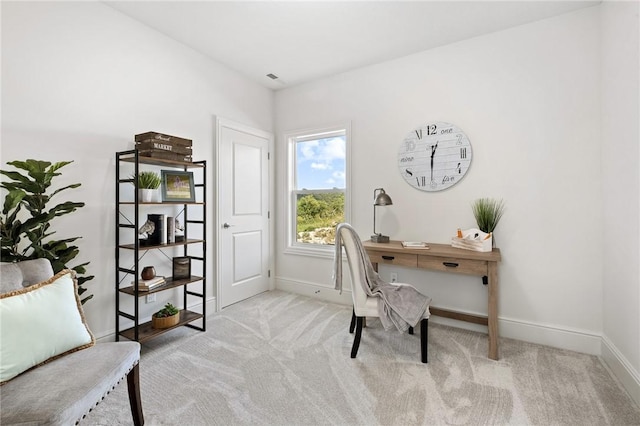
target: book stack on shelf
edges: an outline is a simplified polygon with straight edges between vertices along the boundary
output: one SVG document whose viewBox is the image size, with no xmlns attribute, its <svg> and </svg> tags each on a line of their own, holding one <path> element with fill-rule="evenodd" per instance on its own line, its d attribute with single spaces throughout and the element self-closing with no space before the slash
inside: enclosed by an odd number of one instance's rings
<svg viewBox="0 0 640 426">
<path fill-rule="evenodd" d="M 136 148 L 139 152 L 139 156 L 168 160 L 188 162 L 192 162 L 192 140 L 155 132 L 147 132 L 135 135 Z"/>
<path fill-rule="evenodd" d="M 157 276 L 149 280 L 144 280 L 140 279 L 138 282 L 138 291 L 149 291 L 166 283 L 166 278 L 161 276 Z M 132 286 L 135 286 L 135 281 L 132 281 Z"/>
</svg>

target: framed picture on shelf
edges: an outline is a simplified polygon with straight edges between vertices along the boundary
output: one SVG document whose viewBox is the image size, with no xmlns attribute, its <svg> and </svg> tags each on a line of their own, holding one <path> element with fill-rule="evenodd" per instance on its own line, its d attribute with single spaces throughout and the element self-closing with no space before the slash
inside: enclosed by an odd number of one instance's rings
<svg viewBox="0 0 640 426">
<path fill-rule="evenodd" d="M 174 202 L 195 202 L 195 191 L 193 174 L 192 172 L 168 170 L 161 170 L 162 184 L 162 197 L 163 201 Z"/>
<path fill-rule="evenodd" d="M 191 258 L 187 256 L 182 257 L 173 257 L 173 267 L 172 274 L 174 280 L 181 279 L 190 278 L 191 274 Z"/>
</svg>

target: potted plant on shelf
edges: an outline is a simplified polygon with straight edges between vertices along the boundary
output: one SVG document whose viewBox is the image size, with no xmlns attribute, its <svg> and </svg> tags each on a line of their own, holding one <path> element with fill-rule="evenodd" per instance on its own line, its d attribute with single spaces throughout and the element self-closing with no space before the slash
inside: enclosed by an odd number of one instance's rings
<svg viewBox="0 0 640 426">
<path fill-rule="evenodd" d="M 152 327 L 157 329 L 161 329 L 168 328 L 174 326 L 179 323 L 180 314 L 180 310 L 176 307 L 170 303 L 167 303 L 162 309 L 152 315 Z"/>
<path fill-rule="evenodd" d="M 138 174 L 137 179 L 137 184 L 139 191 L 139 198 L 141 202 L 151 202 L 153 199 L 153 195 L 161 184 L 161 178 L 159 174 L 155 172 L 151 171 L 143 171 Z M 135 174 L 131 179 L 136 179 Z"/>
</svg>

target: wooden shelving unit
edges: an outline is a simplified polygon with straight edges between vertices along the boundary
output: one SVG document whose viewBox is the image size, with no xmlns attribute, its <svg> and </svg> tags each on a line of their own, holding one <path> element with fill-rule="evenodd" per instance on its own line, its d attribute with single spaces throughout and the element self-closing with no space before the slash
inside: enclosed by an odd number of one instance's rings
<svg viewBox="0 0 640 426">
<path fill-rule="evenodd" d="M 144 342 L 177 327 L 185 326 L 202 331 L 206 331 L 206 222 L 206 161 L 185 162 L 144 157 L 139 155 L 137 150 L 116 152 L 116 187 L 115 288 L 115 304 L 116 342 L 122 337 L 139 342 Z M 137 183 L 131 176 L 139 173 L 141 167 L 146 165 L 184 171 L 192 169 L 202 169 L 201 181 L 194 183 L 198 201 L 192 202 L 139 202 Z M 166 276 L 166 283 L 148 291 L 142 291 L 138 288 L 141 270 L 140 259 L 149 250 L 175 249 L 175 247 L 183 247 L 183 256 L 189 256 L 192 262 L 201 262 L 202 275 L 192 275 L 188 278 L 175 279 Z M 138 236 L 138 230 L 143 223 L 140 219 L 141 215 L 154 212 L 154 207 L 170 207 L 181 206 L 184 223 L 184 241 L 163 244 L 141 245 Z M 165 329 L 153 329 L 151 321 L 141 322 L 140 313 L 140 306 L 144 296 L 177 288 L 182 288 L 182 308 L 178 325 Z M 189 297 L 200 298 L 201 312 L 194 312 L 187 309 Z M 134 185 L 133 200 L 124 198 L 121 185 Z M 133 265 L 122 265 L 123 251 L 133 254 Z M 121 167 L 126 163 L 133 163 L 133 172 L 123 177 Z M 122 298 L 132 297 L 132 309 L 127 310 L 121 307 Z M 189 247 L 201 247 L 200 255 L 194 256 L 189 254 Z M 189 284 L 201 283 L 199 292 L 190 289 Z M 194 208 L 200 219 L 193 219 L 188 215 Z M 199 224 L 198 235 L 192 235 L 193 224 Z M 176 300 L 173 304 L 180 307 L 180 303 Z M 127 217 L 126 209 L 133 217 Z M 201 325 L 192 324 L 196 321 L 200 321 Z M 127 235 L 127 239 L 120 236 Z"/>
</svg>

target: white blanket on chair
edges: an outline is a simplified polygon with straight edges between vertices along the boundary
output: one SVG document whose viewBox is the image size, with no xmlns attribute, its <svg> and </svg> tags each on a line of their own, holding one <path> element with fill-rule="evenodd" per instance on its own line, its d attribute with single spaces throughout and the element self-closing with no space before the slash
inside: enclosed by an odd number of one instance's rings
<svg viewBox="0 0 640 426">
<path fill-rule="evenodd" d="M 421 320 L 429 306 L 431 299 L 420 293 L 413 286 L 391 284 L 382 280 L 374 269 L 356 231 L 349 224 L 343 223 L 336 228 L 335 242 L 334 273 L 335 290 L 342 291 L 342 241 L 340 231 L 345 229 L 352 233 L 361 261 L 350 267 L 359 267 L 361 276 L 365 277 L 365 282 L 360 283 L 369 297 L 378 297 L 378 311 L 381 322 L 386 331 L 394 326 L 400 331 L 404 332 L 411 326 L 415 326 Z M 351 285 L 358 285 L 356 282 Z"/>
</svg>

